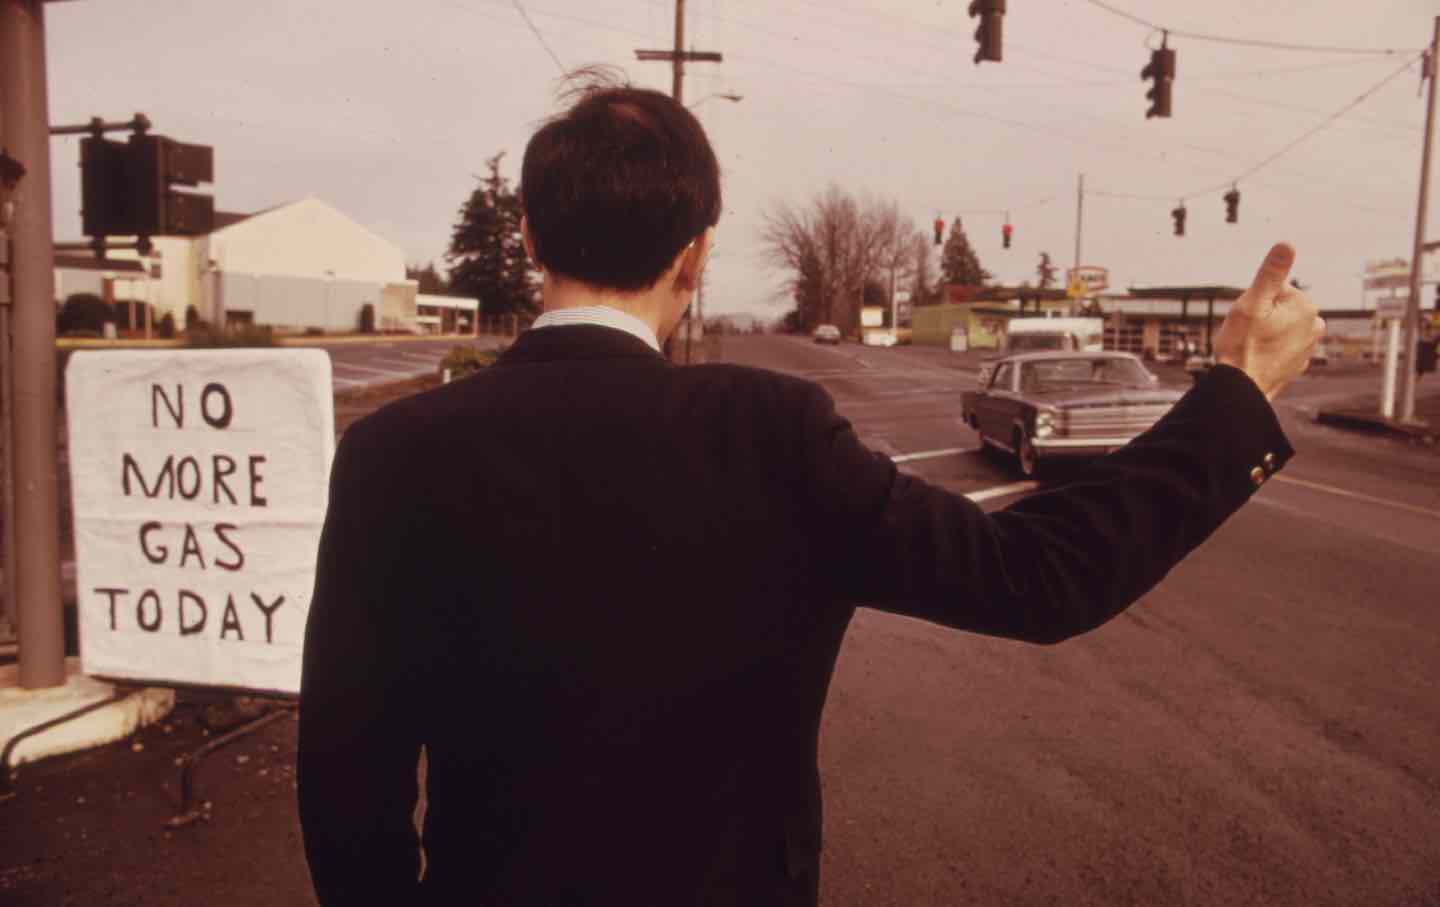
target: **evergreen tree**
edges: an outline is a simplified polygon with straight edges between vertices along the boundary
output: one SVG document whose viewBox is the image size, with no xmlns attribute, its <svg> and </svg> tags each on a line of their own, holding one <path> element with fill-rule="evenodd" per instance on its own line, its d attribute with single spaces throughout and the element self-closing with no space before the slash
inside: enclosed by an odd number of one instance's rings
<svg viewBox="0 0 1440 907">
<path fill-rule="evenodd" d="M 406 265 L 406 278 L 416 280 L 418 284 L 418 293 L 425 294 L 445 295 L 449 293 L 450 288 L 448 282 L 438 271 L 433 262 L 429 262 L 423 267 Z"/>
<path fill-rule="evenodd" d="M 489 175 L 482 179 L 460 210 L 446 259 L 449 264 L 449 284 L 453 294 L 479 299 L 481 315 L 514 314 L 528 316 L 537 314 L 536 283 L 523 244 L 520 227 L 522 211 L 518 195 L 499 171 L 504 151 L 487 160 Z"/>
<path fill-rule="evenodd" d="M 951 226 L 950 234 L 944 246 L 942 254 L 941 272 L 945 283 L 972 286 L 982 286 L 993 276 L 981 266 L 975 252 L 963 230 L 959 216 L 957 216 Z"/>
</svg>

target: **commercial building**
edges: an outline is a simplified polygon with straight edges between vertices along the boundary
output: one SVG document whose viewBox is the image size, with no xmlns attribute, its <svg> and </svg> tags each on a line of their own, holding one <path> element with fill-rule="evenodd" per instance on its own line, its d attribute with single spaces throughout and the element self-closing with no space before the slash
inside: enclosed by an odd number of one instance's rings
<svg viewBox="0 0 1440 907">
<path fill-rule="evenodd" d="M 199 318 L 214 324 L 257 323 L 288 332 L 347 332 L 359 329 L 367 305 L 375 329 L 388 331 L 473 330 L 477 301 L 429 296 L 425 313 L 421 311 L 417 281 L 407 279 L 403 250 L 320 199 L 310 197 L 251 214 L 216 212 L 214 230 L 203 237 L 155 237 L 153 254 L 140 259 L 133 251 L 116 250 L 103 263 L 72 256 L 57 259 L 57 294 L 62 301 L 76 292 L 91 292 L 108 301 L 133 300 L 152 304 L 157 321 L 169 313 L 182 326 L 190 306 Z"/>
<path fill-rule="evenodd" d="M 1241 289 L 1221 286 L 1142 287 L 1125 294 L 1100 294 L 1086 300 L 1069 300 L 1059 291 L 1024 288 L 988 288 L 946 287 L 943 303 L 916 306 L 912 318 L 912 343 L 998 351 L 1003 346 L 1009 322 L 1016 318 L 1085 315 L 1105 318 L 1105 347 L 1163 360 L 1180 360 L 1189 354 L 1209 351 L 1212 339 Z M 1372 308 L 1322 311 L 1327 324 L 1326 348 L 1331 358 L 1374 358 L 1383 355 L 1385 323 Z M 1434 298 L 1422 300 L 1422 315 L 1440 326 Z"/>
</svg>

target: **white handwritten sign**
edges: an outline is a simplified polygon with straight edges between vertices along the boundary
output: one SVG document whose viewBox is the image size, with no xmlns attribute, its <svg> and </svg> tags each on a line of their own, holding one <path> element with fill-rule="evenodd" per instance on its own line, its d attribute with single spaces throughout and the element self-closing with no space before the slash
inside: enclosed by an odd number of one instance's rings
<svg viewBox="0 0 1440 907">
<path fill-rule="evenodd" d="M 328 474 L 335 447 L 330 360 L 323 350 L 226 349 L 198 351 L 164 350 L 76 351 L 67 366 L 66 387 L 82 668 L 87 675 L 298 694 L 304 626 L 313 587 L 316 552 L 327 503 Z"/>
</svg>

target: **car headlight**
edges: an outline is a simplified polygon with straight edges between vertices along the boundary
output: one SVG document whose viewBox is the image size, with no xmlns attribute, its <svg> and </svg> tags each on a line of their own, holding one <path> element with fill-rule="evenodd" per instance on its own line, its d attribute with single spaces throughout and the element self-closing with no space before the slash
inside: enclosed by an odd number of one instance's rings
<svg viewBox="0 0 1440 907">
<path fill-rule="evenodd" d="M 1037 415 L 1035 422 L 1035 434 L 1037 438 L 1047 438 L 1054 434 L 1055 430 L 1054 419 L 1054 414 L 1050 412 L 1042 412 Z"/>
</svg>

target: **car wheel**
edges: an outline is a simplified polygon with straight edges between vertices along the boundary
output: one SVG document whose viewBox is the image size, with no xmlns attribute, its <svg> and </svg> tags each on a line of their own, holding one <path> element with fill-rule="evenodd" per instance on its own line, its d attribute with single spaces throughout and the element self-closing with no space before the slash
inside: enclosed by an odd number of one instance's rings
<svg viewBox="0 0 1440 907">
<path fill-rule="evenodd" d="M 1040 459 L 1030 439 L 1026 433 L 1017 429 L 1014 436 L 1016 455 L 1020 471 L 1028 479 L 1036 478 L 1040 470 Z"/>
</svg>

